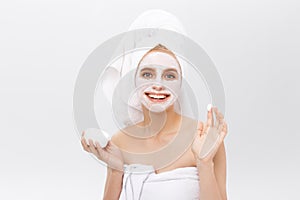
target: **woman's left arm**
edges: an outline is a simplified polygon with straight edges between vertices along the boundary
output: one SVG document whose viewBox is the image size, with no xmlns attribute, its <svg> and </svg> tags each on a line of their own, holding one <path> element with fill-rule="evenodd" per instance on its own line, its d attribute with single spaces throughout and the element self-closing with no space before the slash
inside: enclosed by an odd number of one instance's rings
<svg viewBox="0 0 300 200">
<path fill-rule="evenodd" d="M 207 123 L 203 124 L 201 121 L 199 124 L 198 131 L 193 143 L 192 148 L 196 162 L 199 177 L 200 195 L 200 200 L 227 200 L 226 183 L 226 156 L 224 143 L 224 139 L 227 133 L 227 125 L 222 114 L 215 107 L 209 110 L 207 114 Z M 219 136 L 215 144 L 208 154 L 204 157 L 200 157 L 200 153 L 203 147 L 203 145 L 210 130 L 217 132 Z M 214 123 L 212 109 L 216 113 L 217 123 Z"/>
<path fill-rule="evenodd" d="M 222 197 L 223 200 L 227 200 L 227 196 L 226 181 L 226 154 L 224 142 L 222 142 L 214 158 L 214 170 L 216 178 Z"/>
<path fill-rule="evenodd" d="M 222 142 L 213 160 L 213 162 L 203 162 L 199 160 L 197 160 L 197 167 L 199 176 L 200 192 L 200 199 L 203 200 L 227 200 L 226 183 L 226 159 L 224 143 Z"/>
</svg>

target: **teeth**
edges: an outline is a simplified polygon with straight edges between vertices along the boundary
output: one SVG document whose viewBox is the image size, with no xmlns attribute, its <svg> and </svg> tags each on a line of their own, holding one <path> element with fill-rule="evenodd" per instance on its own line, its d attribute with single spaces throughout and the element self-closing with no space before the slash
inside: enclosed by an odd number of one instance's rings
<svg viewBox="0 0 300 200">
<path fill-rule="evenodd" d="M 163 99 L 167 97 L 164 95 L 157 95 L 149 94 L 148 96 L 152 98 L 159 99 Z"/>
</svg>

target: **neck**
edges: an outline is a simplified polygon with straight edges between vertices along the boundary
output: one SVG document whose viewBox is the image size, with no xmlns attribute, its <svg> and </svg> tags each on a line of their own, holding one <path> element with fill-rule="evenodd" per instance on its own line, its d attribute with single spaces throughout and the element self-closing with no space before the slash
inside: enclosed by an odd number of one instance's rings
<svg viewBox="0 0 300 200">
<path fill-rule="evenodd" d="M 146 107 L 142 106 L 143 108 L 144 120 L 142 123 L 143 127 L 144 126 L 150 125 L 149 128 L 155 130 L 158 128 L 156 127 L 162 127 L 159 132 L 159 133 L 163 133 L 167 134 L 169 133 L 176 132 L 181 122 L 181 115 L 180 115 L 174 111 L 174 105 L 173 105 L 169 107 L 169 108 L 162 112 L 153 112 L 147 109 Z"/>
</svg>

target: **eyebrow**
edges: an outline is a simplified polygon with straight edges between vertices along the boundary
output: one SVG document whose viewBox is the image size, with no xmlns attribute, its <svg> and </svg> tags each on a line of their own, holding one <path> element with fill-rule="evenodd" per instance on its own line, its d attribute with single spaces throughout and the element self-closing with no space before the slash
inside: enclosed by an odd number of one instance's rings
<svg viewBox="0 0 300 200">
<path fill-rule="evenodd" d="M 177 70 L 172 68 L 167 68 L 169 69 L 166 69 L 162 72 L 171 71 L 178 73 L 178 71 Z"/>
<path fill-rule="evenodd" d="M 141 71 L 148 70 L 153 71 L 153 69 L 151 68 L 146 68 L 148 67 L 141 69 Z"/>
<path fill-rule="evenodd" d="M 168 68 L 168 69 L 163 70 L 163 72 L 170 71 L 172 71 L 178 73 L 178 71 L 177 70 L 172 68 Z M 154 71 L 153 68 L 146 68 L 148 67 L 141 69 L 141 71 L 147 70 Z"/>
</svg>

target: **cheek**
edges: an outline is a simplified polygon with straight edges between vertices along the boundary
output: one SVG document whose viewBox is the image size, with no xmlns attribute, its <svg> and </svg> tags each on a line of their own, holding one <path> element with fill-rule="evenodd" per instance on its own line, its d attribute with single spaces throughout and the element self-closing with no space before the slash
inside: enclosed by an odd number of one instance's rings
<svg viewBox="0 0 300 200">
<path fill-rule="evenodd" d="M 150 90 L 152 87 L 153 83 L 149 80 L 137 77 L 135 80 L 135 92 L 139 95 L 137 96 L 142 97 L 144 94 L 144 92 Z"/>
<path fill-rule="evenodd" d="M 142 77 L 136 77 L 135 80 L 135 84 L 136 88 L 137 88 L 145 84 L 146 83 L 148 82 L 146 80 L 141 78 Z"/>
<path fill-rule="evenodd" d="M 167 89 L 174 93 L 178 95 L 180 91 L 181 87 L 181 83 L 180 80 L 175 80 L 173 81 L 164 81 L 163 83 L 166 87 Z"/>
<path fill-rule="evenodd" d="M 151 88 L 153 85 L 154 84 L 156 83 L 156 80 L 152 79 L 148 79 L 140 77 L 136 77 L 135 80 L 135 86 L 137 90 L 145 89 L 147 88 Z"/>
</svg>

